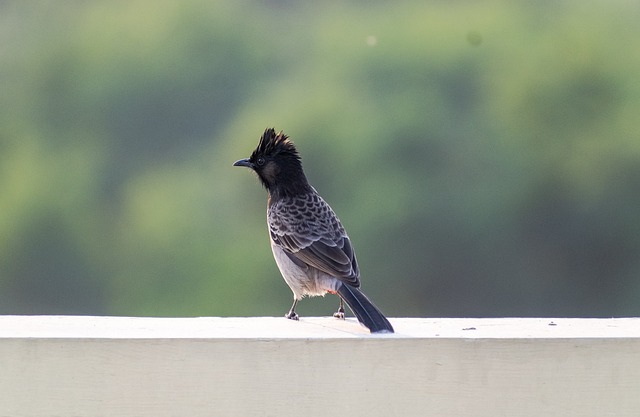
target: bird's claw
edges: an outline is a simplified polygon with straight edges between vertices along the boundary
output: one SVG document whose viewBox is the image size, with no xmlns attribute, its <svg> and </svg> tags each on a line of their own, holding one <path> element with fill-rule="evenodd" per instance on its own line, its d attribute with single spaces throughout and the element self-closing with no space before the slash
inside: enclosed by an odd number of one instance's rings
<svg viewBox="0 0 640 417">
<path fill-rule="evenodd" d="M 298 314 L 294 311 L 289 311 L 284 317 L 288 319 L 294 320 L 297 321 L 299 320 L 299 318 Z"/>
<path fill-rule="evenodd" d="M 339 310 L 333 314 L 333 318 L 334 317 L 338 319 L 344 320 L 345 318 L 345 313 L 344 308 L 340 307 L 342 308 L 337 309 Z"/>
</svg>

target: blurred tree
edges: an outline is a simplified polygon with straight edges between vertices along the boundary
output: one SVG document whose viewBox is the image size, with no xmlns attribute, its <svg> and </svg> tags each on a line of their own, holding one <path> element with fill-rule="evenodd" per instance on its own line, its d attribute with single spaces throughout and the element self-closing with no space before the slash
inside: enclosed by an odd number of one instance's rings
<svg viewBox="0 0 640 417">
<path fill-rule="evenodd" d="M 390 316 L 610 316 L 639 314 L 640 232 L 640 141 L 637 115 L 640 111 L 638 7 L 634 4 L 588 2 L 376 3 L 193 2 L 97 2 L 43 3 L 3 2 L 0 6 L 0 86 L 0 314 L 41 313 L 157 315 L 281 315 L 292 297 L 271 259 L 264 222 L 265 195 L 254 178 L 230 168 L 233 161 L 249 154 L 266 126 L 284 129 L 299 146 L 311 181 L 336 209 L 355 243 L 367 291 Z M 329 314 L 336 300 L 303 302 L 300 314 Z"/>
</svg>

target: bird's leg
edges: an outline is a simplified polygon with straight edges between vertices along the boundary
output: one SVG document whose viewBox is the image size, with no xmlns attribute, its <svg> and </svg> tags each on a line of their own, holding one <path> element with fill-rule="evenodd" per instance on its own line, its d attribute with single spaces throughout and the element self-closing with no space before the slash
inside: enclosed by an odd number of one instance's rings
<svg viewBox="0 0 640 417">
<path fill-rule="evenodd" d="M 298 315 L 295 311 L 295 308 L 297 304 L 298 300 L 294 298 L 294 301 L 288 313 L 286 315 L 285 313 L 285 318 L 287 318 L 293 320 L 299 320 L 299 316 Z"/>
<path fill-rule="evenodd" d="M 345 314 L 343 298 L 339 297 L 340 301 L 340 305 L 339 306 L 338 311 L 333 314 L 333 317 L 340 319 L 345 319 Z"/>
</svg>

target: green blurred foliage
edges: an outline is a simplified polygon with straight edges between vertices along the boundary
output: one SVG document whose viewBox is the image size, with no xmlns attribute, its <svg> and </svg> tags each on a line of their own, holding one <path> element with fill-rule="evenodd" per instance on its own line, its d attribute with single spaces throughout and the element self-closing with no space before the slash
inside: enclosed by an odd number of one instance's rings
<svg viewBox="0 0 640 417">
<path fill-rule="evenodd" d="M 339 213 L 357 249 L 365 290 L 389 316 L 614 316 L 640 315 L 640 9 L 635 2 L 352 2 L 230 1 L 187 1 L 1 2 L 0 9 L 0 308 L 2 314 L 233 315 L 281 315 L 288 309 L 291 295 L 272 260 L 265 225 L 265 192 L 248 171 L 230 167 L 233 161 L 249 155 L 265 126 L 285 130 L 301 149 L 309 179 Z M 301 303 L 300 314 L 328 315 L 337 304 L 334 297 Z"/>
</svg>

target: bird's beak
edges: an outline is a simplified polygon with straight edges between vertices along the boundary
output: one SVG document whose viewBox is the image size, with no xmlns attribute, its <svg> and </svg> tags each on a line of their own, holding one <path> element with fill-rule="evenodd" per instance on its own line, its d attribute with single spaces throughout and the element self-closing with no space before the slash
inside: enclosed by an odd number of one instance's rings
<svg viewBox="0 0 640 417">
<path fill-rule="evenodd" d="M 251 160 L 247 159 L 242 159 L 237 161 L 232 165 L 235 166 L 241 166 L 251 168 L 253 169 L 254 168 L 254 164 L 249 161 Z"/>
</svg>

